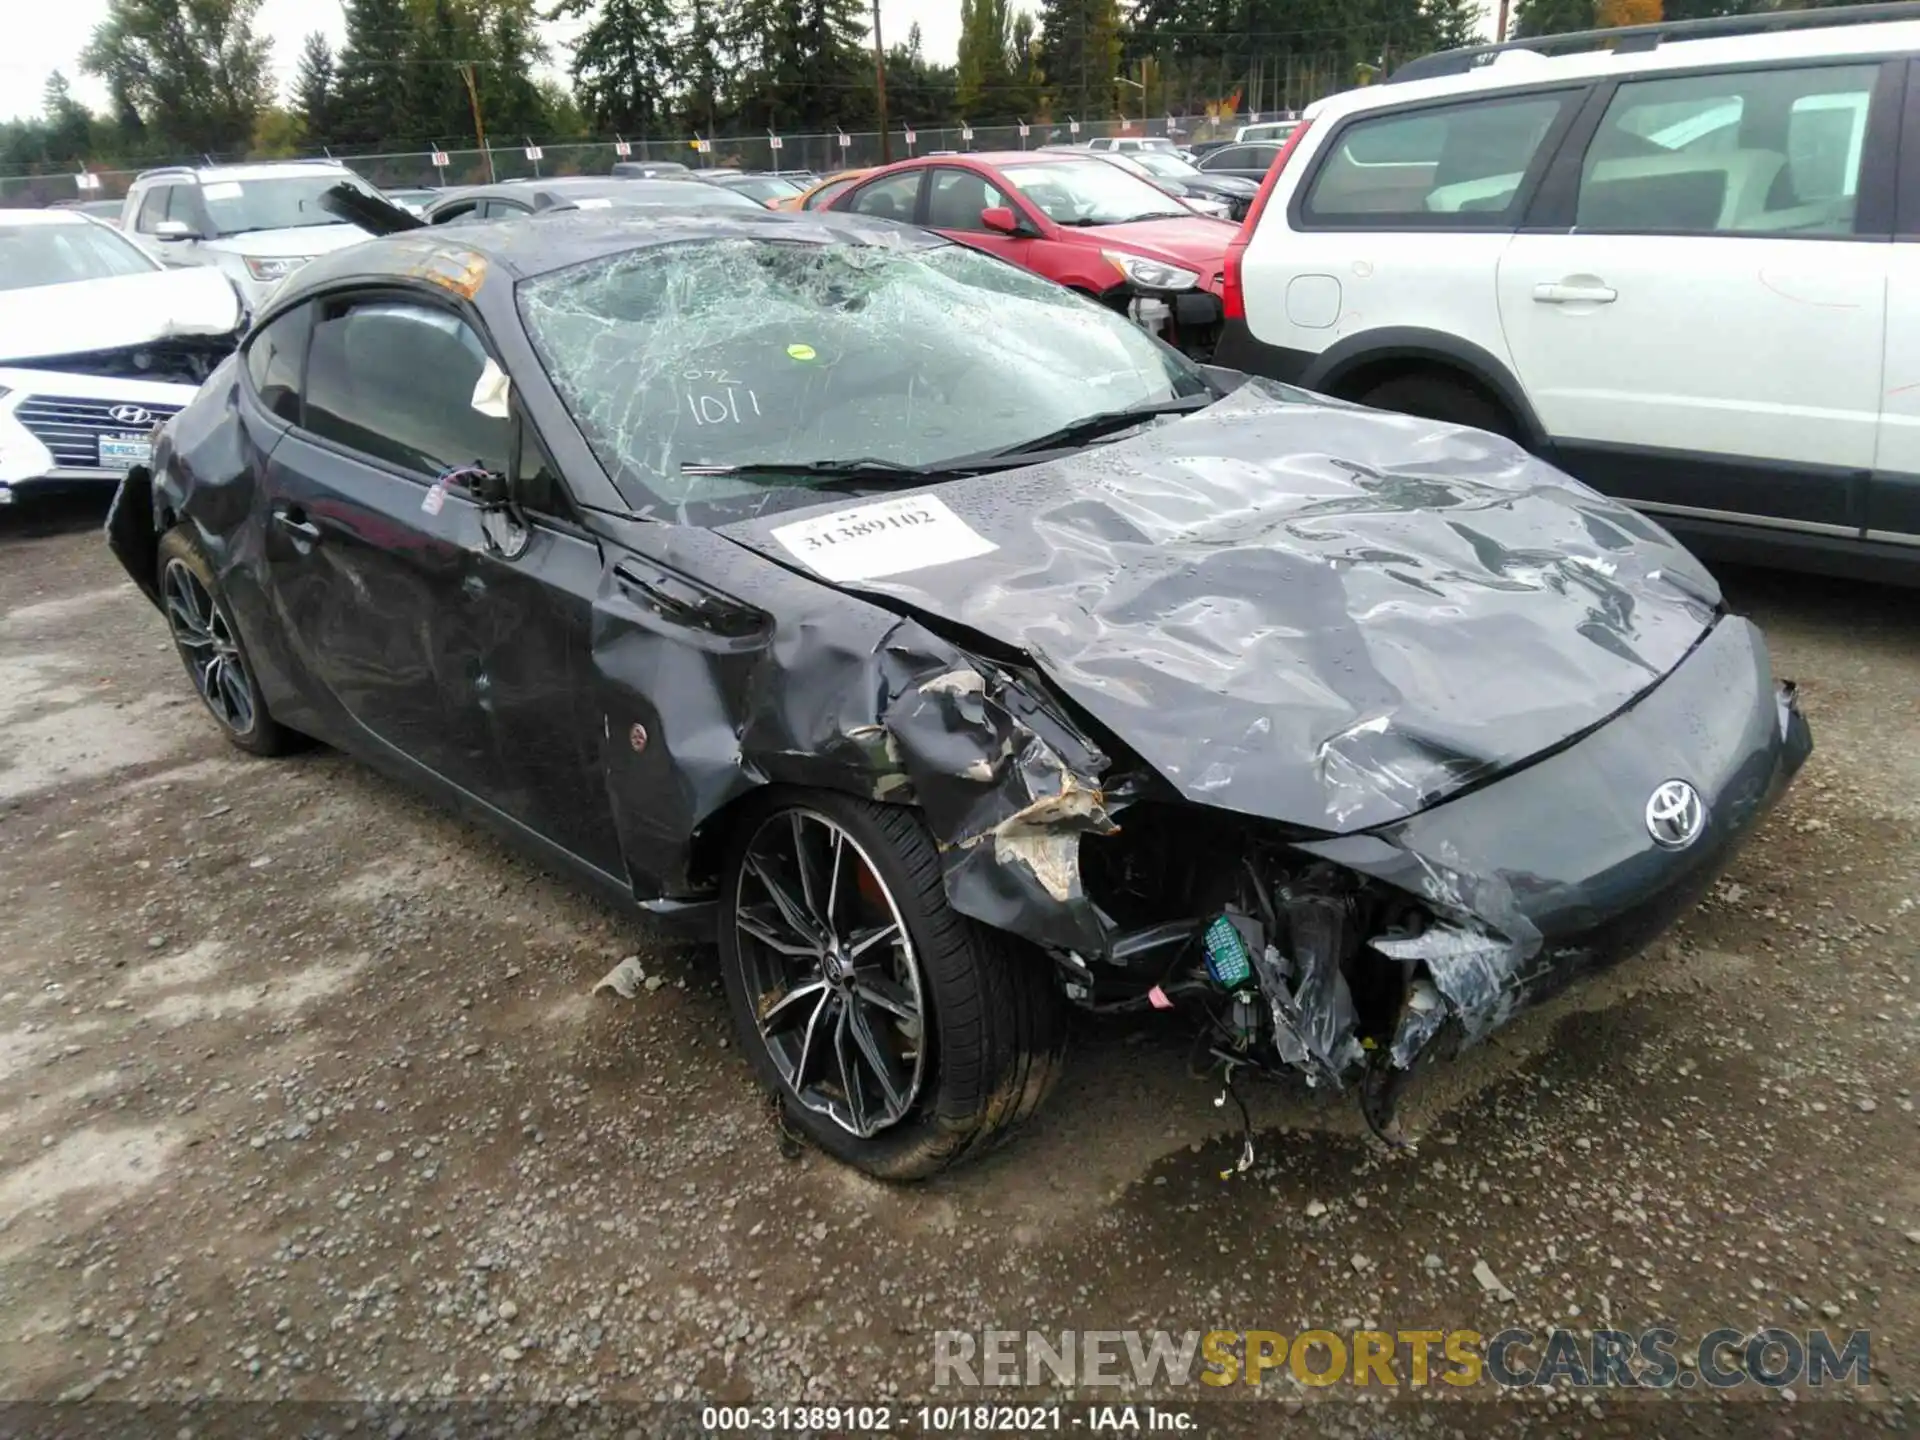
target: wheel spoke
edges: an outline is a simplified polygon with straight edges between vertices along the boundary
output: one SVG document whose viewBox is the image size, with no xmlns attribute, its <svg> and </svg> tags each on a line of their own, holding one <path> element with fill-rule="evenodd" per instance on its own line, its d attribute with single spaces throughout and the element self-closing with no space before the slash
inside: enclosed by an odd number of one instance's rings
<svg viewBox="0 0 1920 1440">
<path fill-rule="evenodd" d="M 751 872 L 760 883 L 794 934 L 809 940 L 816 948 L 824 942 L 816 922 L 773 876 L 760 856 L 749 853 L 746 862 Z"/>
<path fill-rule="evenodd" d="M 249 683 L 244 673 L 235 659 L 229 655 L 224 660 L 221 670 L 222 692 L 227 696 L 232 719 L 236 729 L 244 731 L 250 727 L 252 716 L 252 700 Z"/>
<path fill-rule="evenodd" d="M 785 1015 L 789 1023 L 798 1012 L 798 1005 L 804 1000 L 828 989 L 826 980 L 813 980 L 801 984 L 790 990 L 759 1016 L 759 1023 L 764 1033 L 773 1034 L 777 1017 Z"/>
<path fill-rule="evenodd" d="M 854 1130 L 863 1135 L 870 1133 L 865 1092 L 859 1081 L 859 1065 L 850 1052 L 848 1042 L 852 1006 L 843 1003 L 837 1018 L 834 1037 L 834 1048 L 843 1090 Z"/>
<path fill-rule="evenodd" d="M 805 1089 L 807 1076 L 810 1066 L 812 1051 L 821 1016 L 834 998 L 831 991 L 825 991 L 808 1018 L 803 1037 L 801 1051 L 794 1068 L 791 1084 L 797 1096 Z"/>
<path fill-rule="evenodd" d="M 848 1025 L 857 1049 L 885 1095 L 889 1119 L 899 1118 L 906 1108 L 905 1087 L 896 1073 L 897 1063 L 873 1032 L 862 1006 L 856 1002 L 847 1007 Z"/>
<path fill-rule="evenodd" d="M 830 933 L 837 933 L 834 928 L 845 838 L 843 832 L 835 828 L 832 832 L 832 856 L 825 913 L 822 917 Z"/>
<path fill-rule="evenodd" d="M 896 922 L 890 922 L 884 925 L 872 928 L 863 932 L 856 932 L 848 946 L 848 952 L 853 958 L 857 959 L 876 944 L 885 939 L 899 934 L 900 928 Z"/>
<path fill-rule="evenodd" d="M 858 977 L 855 982 L 855 992 L 860 998 L 902 1020 L 918 1025 L 920 1018 L 906 989 L 890 978 L 869 972 Z"/>
<path fill-rule="evenodd" d="M 209 643 L 211 638 L 187 601 L 176 591 L 170 588 L 167 603 L 168 614 L 175 623 L 176 636 L 190 643 Z"/>
<path fill-rule="evenodd" d="M 737 862 L 731 901 L 735 964 L 751 1009 L 749 1037 L 771 1059 L 791 1100 L 813 1116 L 865 1141 L 901 1122 L 914 1109 L 931 1068 L 921 974 L 901 909 L 854 830 L 818 809 L 793 804 L 765 817 Z"/>
<path fill-rule="evenodd" d="M 753 912 L 742 910 L 736 914 L 736 924 L 738 928 L 781 955 L 800 958 L 819 958 L 820 947 L 802 940 L 784 938 L 772 923 Z"/>
</svg>

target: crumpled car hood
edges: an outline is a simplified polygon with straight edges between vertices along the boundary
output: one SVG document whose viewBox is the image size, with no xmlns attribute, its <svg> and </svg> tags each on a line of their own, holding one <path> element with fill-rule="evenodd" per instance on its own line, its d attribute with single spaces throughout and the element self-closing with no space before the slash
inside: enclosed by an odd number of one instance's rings
<svg viewBox="0 0 1920 1440">
<path fill-rule="evenodd" d="M 1256 380 L 1207 410 L 1053 463 L 733 524 L 721 532 L 763 554 L 894 608 L 940 618 L 1025 652 L 1048 679 L 1190 800 L 1327 833 L 1349 833 L 1403 818 L 1589 731 L 1657 684 L 1713 625 L 1720 594 L 1709 575 L 1656 524 L 1588 489 L 1507 441 L 1477 431 L 1325 401 Z M 869 527 L 893 512 L 921 515 L 874 544 Z"/>
<path fill-rule="evenodd" d="M 114 349 L 182 336 L 232 334 L 241 323 L 241 303 L 231 284 L 218 270 L 208 267 L 188 267 L 61 284 L 0 291 L 0 363 L 14 363 Z"/>
</svg>

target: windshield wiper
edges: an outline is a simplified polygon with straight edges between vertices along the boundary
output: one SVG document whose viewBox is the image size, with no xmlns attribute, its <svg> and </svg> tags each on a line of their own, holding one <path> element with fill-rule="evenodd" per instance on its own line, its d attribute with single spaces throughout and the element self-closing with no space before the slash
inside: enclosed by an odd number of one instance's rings
<svg viewBox="0 0 1920 1440">
<path fill-rule="evenodd" d="M 1092 414 L 1028 441 L 978 457 L 985 460 L 1007 459 L 1090 442 L 1105 435 L 1131 428 L 1157 416 L 1193 412 L 1210 406 L 1221 397 L 1209 391 Z"/>
<path fill-rule="evenodd" d="M 827 488 L 832 482 L 917 483 L 949 479 L 1004 467 L 991 456 L 933 465 L 919 466 L 870 457 L 785 462 L 758 461 L 735 464 L 688 462 L 680 466 L 682 476 L 755 478 L 796 475 L 829 483 L 815 488 Z"/>
</svg>

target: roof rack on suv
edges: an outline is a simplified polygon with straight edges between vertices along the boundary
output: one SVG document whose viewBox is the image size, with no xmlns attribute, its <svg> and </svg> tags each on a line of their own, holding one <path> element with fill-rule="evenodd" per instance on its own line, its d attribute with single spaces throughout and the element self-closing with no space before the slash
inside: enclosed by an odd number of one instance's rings
<svg viewBox="0 0 1920 1440">
<path fill-rule="evenodd" d="M 1458 75 L 1492 63 L 1500 54 L 1517 51 L 1552 54 L 1610 47 L 1621 54 L 1656 49 L 1662 42 L 1727 37 L 1793 29 L 1823 29 L 1857 24 L 1920 20 L 1920 3 L 1901 0 L 1897 3 L 1880 3 L 1809 10 L 1764 11 L 1757 13 L 1547 35 L 1436 52 L 1405 63 L 1387 77 L 1390 83 Z"/>
</svg>

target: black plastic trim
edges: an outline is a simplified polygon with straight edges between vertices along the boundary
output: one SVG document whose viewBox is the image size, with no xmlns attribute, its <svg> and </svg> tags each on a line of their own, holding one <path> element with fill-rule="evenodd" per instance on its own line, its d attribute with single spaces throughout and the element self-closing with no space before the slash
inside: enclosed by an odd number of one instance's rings
<svg viewBox="0 0 1920 1440">
<path fill-rule="evenodd" d="M 1903 102 L 1897 152 L 1890 159 L 1896 178 L 1901 174 L 1901 162 L 1908 157 L 1920 158 L 1920 59 L 1909 59 L 1908 76 Z M 1920 241 L 1920 178 L 1909 178 L 1903 183 L 1896 182 L 1894 234 L 1898 241 Z"/>
</svg>

